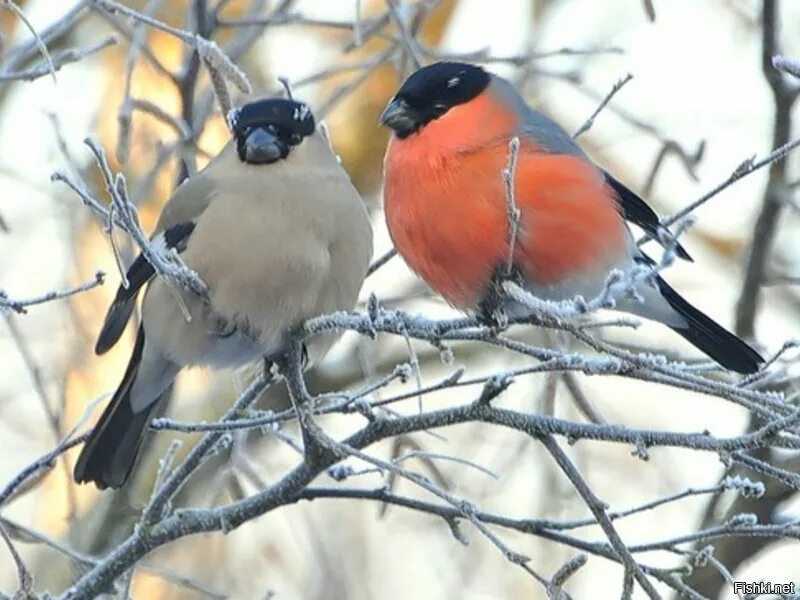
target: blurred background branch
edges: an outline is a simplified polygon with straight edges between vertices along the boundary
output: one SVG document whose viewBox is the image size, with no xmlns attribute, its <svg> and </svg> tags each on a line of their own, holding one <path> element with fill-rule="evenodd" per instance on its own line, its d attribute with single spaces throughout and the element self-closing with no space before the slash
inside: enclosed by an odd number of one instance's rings
<svg viewBox="0 0 800 600">
<path fill-rule="evenodd" d="M 760 210 L 754 227 L 740 295 L 736 306 L 735 327 L 738 334 L 747 337 L 754 337 L 756 329 L 756 317 L 770 269 L 769 263 L 781 216 L 789 195 L 787 161 L 770 162 L 767 183 Z M 782 20 L 780 4 L 777 0 L 764 0 L 761 16 L 761 68 L 774 102 L 774 120 L 772 130 L 772 142 L 774 149 L 788 145 L 793 134 L 792 110 L 800 90 L 797 81 L 778 70 L 772 61 L 781 54 Z M 796 495 L 797 489 L 778 479 L 767 480 L 764 494 L 758 498 L 742 496 L 726 507 L 720 506 L 721 497 L 713 497 L 706 507 L 701 526 L 706 526 L 719 519 L 721 514 L 728 515 L 745 513 L 752 514 L 762 523 L 779 523 L 784 519 L 778 510 Z M 731 540 L 722 541 L 715 545 L 714 558 L 730 572 L 734 572 L 745 562 L 776 542 L 770 538 L 761 538 L 743 543 Z M 753 450 L 751 461 L 734 461 L 729 473 L 751 476 L 760 470 L 752 467 L 762 461 L 771 462 L 788 472 L 800 473 L 800 455 L 778 456 L 768 447 Z M 713 569 L 697 569 L 687 582 L 700 593 L 709 598 L 720 597 L 727 582 L 723 572 Z M 771 385 L 774 390 L 789 394 L 795 392 L 792 384 Z M 753 430 L 763 425 L 763 419 L 751 413 L 749 429 Z"/>
</svg>

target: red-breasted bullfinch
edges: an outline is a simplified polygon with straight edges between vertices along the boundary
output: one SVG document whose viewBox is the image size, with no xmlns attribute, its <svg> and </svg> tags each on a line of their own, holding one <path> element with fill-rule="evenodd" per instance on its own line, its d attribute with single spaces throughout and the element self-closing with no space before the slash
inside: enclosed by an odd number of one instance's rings
<svg viewBox="0 0 800 600">
<path fill-rule="evenodd" d="M 133 311 L 139 291 L 148 283 L 142 306 L 142 318 L 130 362 L 118 388 L 85 445 L 74 469 L 76 482 L 94 481 L 99 488 L 122 486 L 131 472 L 152 412 L 183 366 L 204 365 L 220 368 L 241 366 L 263 357 L 268 361 L 285 351 L 288 333 L 310 317 L 354 307 L 372 254 L 372 229 L 364 204 L 328 144 L 316 130 L 313 115 L 305 104 L 285 99 L 264 99 L 247 104 L 232 114 L 233 139 L 202 171 L 182 183 L 164 208 L 152 241 L 181 253 L 184 263 L 198 273 L 209 289 L 208 299 L 175 288 L 158 276 L 143 255 L 136 258 L 128 272 L 129 287 L 120 287 L 107 315 L 95 349 L 101 355 L 117 342 Z M 306 350 L 309 361 L 321 358 L 338 336 L 327 335 L 310 340 Z M 180 294 L 182 309 L 174 294 Z"/>
<path fill-rule="evenodd" d="M 472 64 L 441 62 L 424 67 L 408 77 L 381 116 L 381 122 L 393 130 L 384 163 L 384 199 L 386 220 L 393 244 L 411 268 L 450 304 L 463 310 L 480 311 L 495 287 L 495 277 L 509 260 L 510 224 L 502 172 L 509 162 L 509 142 L 515 135 L 521 139 L 514 182 L 516 204 L 521 213 L 513 257 L 513 269 L 530 293 L 547 300 L 567 300 L 580 295 L 589 300 L 602 292 L 611 270 L 629 271 L 637 265 L 652 262 L 638 248 L 625 221 L 632 221 L 657 241 L 670 237 L 655 213 L 641 198 L 595 164 L 557 123 L 530 108 L 509 82 Z M 658 275 L 650 283 L 637 284 L 638 299 L 627 295 L 616 298 L 616 309 L 666 324 L 724 367 L 742 373 L 755 373 L 764 360 L 756 351 L 687 302 Z M 689 258 L 684 249 L 678 244 L 674 249 L 680 257 Z"/>
</svg>

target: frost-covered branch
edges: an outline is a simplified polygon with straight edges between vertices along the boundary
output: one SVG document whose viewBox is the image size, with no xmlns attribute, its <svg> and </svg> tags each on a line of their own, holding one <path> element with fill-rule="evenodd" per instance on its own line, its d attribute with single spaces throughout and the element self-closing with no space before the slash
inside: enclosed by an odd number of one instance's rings
<svg viewBox="0 0 800 600">
<path fill-rule="evenodd" d="M 108 207 L 91 195 L 85 182 L 76 183 L 67 176 L 58 172 L 53 174 L 52 179 L 66 184 L 76 193 L 89 208 L 104 221 L 108 235 L 113 237 L 112 226 L 117 226 L 130 235 L 158 274 L 202 296 L 206 293 L 206 287 L 197 274 L 186 266 L 178 254 L 159 247 L 148 238 L 141 228 L 136 208 L 129 199 L 125 177 L 122 173 L 112 173 L 103 149 L 89 137 L 84 141 L 92 152 L 96 161 L 105 185 L 105 189 L 110 201 Z"/>
<path fill-rule="evenodd" d="M 94 279 L 66 290 L 60 291 L 50 291 L 36 297 L 23 299 L 17 299 L 9 297 L 4 291 L 0 290 L 0 309 L 8 309 L 23 314 L 27 312 L 28 307 L 70 297 L 87 291 L 96 288 L 104 283 L 105 273 L 98 271 L 95 275 Z"/>
<path fill-rule="evenodd" d="M 344 460 L 358 460 L 383 470 L 389 468 L 428 492 L 448 501 L 450 513 L 438 508 L 427 511 L 445 517 L 457 538 L 465 535 L 454 523 L 461 519 L 471 522 L 507 554 L 504 543 L 485 527 L 499 524 L 497 518 L 482 519 L 483 512 L 466 508 L 449 493 L 441 490 L 399 461 L 390 464 L 366 453 L 369 447 L 383 439 L 475 422 L 514 429 L 544 442 L 575 483 L 575 473 L 566 467 L 564 451 L 554 449 L 551 435 L 562 436 L 573 444 L 580 440 L 625 443 L 643 460 L 657 448 L 674 446 L 718 454 L 722 460 L 747 457 L 749 451 L 766 446 L 800 449 L 800 437 L 794 432 L 800 421 L 800 412 L 780 397 L 710 380 L 707 393 L 728 399 L 749 402 L 756 396 L 777 416 L 757 431 L 732 438 L 720 438 L 709 432 L 685 433 L 640 430 L 620 424 L 579 423 L 538 414 L 524 413 L 493 406 L 493 401 L 516 380 L 513 375 L 500 373 L 484 380 L 482 390 L 470 401 L 455 407 L 407 414 L 379 412 L 384 404 L 370 400 L 374 386 L 358 392 L 313 397 L 302 382 L 300 351 L 281 367 L 295 399 L 293 409 L 264 417 L 240 417 L 264 386 L 263 380 L 250 388 L 216 427 L 208 427 L 203 439 L 180 466 L 168 473 L 146 509 L 141 527 L 64 595 L 64 599 L 100 591 L 131 565 L 152 550 L 175 539 L 201 531 L 228 530 L 268 511 L 303 498 L 312 499 L 316 494 L 304 492 L 311 480 Z M 306 451 L 298 465 L 270 487 L 231 504 L 210 508 L 173 509 L 170 499 L 208 455 L 209 449 L 226 440 L 229 432 L 238 427 L 259 428 L 297 418 L 301 413 Z M 595 511 L 595 518 L 566 526 L 602 525 L 611 538 L 610 545 L 583 544 L 563 534 L 564 524 L 527 522 L 527 531 L 621 563 L 651 593 L 650 577 L 668 585 L 671 578 L 632 559 L 633 554 L 649 547 L 670 548 L 694 541 L 741 534 L 745 529 L 780 535 L 779 528 L 738 522 L 666 541 L 658 541 L 624 550 L 608 526 L 613 520 L 679 500 L 693 494 L 717 494 L 728 488 L 756 494 L 764 487 L 758 482 L 730 479 L 713 488 L 676 494 L 628 511 L 598 513 L 594 498 L 585 496 Z M 371 314 L 338 314 L 313 320 L 299 333 L 294 346 L 322 332 L 349 328 L 372 336 L 379 332 L 433 341 L 483 333 L 486 337 L 475 342 L 491 343 L 496 333 L 483 332 L 480 324 L 468 318 L 437 322 L 373 306 Z M 642 364 L 637 367 L 619 359 L 611 360 L 539 348 L 543 365 L 567 369 L 574 365 L 596 375 L 638 372 L 643 379 L 670 385 L 652 367 L 667 368 L 672 377 L 699 382 L 706 379 L 678 365 L 666 367 L 664 361 L 641 356 Z M 328 436 L 316 421 L 316 416 L 332 412 L 359 415 L 367 421 L 353 434 L 339 441 Z M 386 491 L 363 496 L 395 503 L 417 506 Z M 409 372 L 407 366 L 379 382 L 383 386 Z M 170 429 L 173 423 L 163 420 L 156 422 L 159 429 Z M 776 469 L 763 472 L 766 477 L 781 477 Z M 336 478 L 345 481 L 347 471 L 341 471 Z M 785 535 L 794 536 L 792 528 L 786 528 Z M 407 399 L 416 397 L 416 392 L 409 392 Z M 447 380 L 455 386 L 457 378 Z"/>
<path fill-rule="evenodd" d="M 97 53 L 117 43 L 118 41 L 115 35 L 110 35 L 100 42 L 86 49 L 72 48 L 60 52 L 54 56 L 43 65 L 30 68 L 26 70 L 15 72 L 0 72 L 0 82 L 17 81 L 31 81 L 47 75 L 53 75 L 65 65 L 77 62 L 87 57 Z"/>
</svg>

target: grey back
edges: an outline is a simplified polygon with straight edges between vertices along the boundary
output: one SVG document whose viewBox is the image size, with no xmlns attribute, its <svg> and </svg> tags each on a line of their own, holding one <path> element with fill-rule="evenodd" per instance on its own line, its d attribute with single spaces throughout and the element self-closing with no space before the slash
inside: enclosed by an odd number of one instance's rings
<svg viewBox="0 0 800 600">
<path fill-rule="evenodd" d="M 490 93 L 510 107 L 521 116 L 519 135 L 531 137 L 544 149 L 554 154 L 569 154 L 589 160 L 586 155 L 573 139 L 560 125 L 541 113 L 531 109 L 509 81 L 493 74 L 489 89 Z"/>
</svg>

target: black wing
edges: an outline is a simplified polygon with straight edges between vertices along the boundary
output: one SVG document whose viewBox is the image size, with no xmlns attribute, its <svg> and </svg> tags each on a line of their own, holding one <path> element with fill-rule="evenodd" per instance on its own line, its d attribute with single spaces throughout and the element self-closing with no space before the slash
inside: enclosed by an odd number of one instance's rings
<svg viewBox="0 0 800 600">
<path fill-rule="evenodd" d="M 671 233 L 664 227 L 660 223 L 659 217 L 651 207 L 639 196 L 604 170 L 605 179 L 608 185 L 615 191 L 618 203 L 621 208 L 624 218 L 642 228 L 649 237 L 660 243 L 665 234 L 667 239 L 672 239 Z M 675 251 L 678 257 L 688 261 L 693 262 L 692 258 L 679 242 L 675 241 Z"/>
<path fill-rule="evenodd" d="M 122 284 L 118 289 L 114 300 L 109 308 L 95 347 L 95 353 L 99 355 L 104 354 L 117 342 L 125 328 L 134 309 L 139 291 L 155 274 L 155 270 L 143 254 L 139 254 L 129 268 L 126 275 L 129 285 L 126 289 Z M 174 225 L 161 234 L 165 246 L 169 249 L 176 249 L 180 252 L 186 249 L 186 244 L 195 227 L 195 222 L 186 222 Z"/>
</svg>

